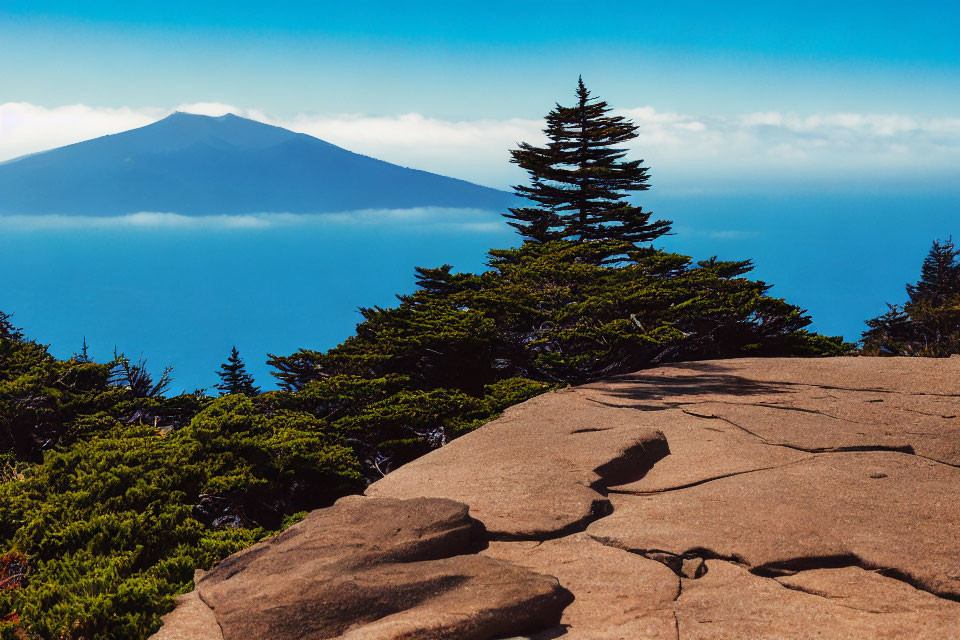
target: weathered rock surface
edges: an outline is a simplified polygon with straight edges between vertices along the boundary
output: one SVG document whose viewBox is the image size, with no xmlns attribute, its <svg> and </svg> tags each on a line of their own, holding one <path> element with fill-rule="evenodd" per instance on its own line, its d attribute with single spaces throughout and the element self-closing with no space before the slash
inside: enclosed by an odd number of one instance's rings
<svg viewBox="0 0 960 640">
<path fill-rule="evenodd" d="M 580 531 L 592 520 L 610 512 L 604 489 L 608 484 L 627 482 L 642 475 L 667 453 L 666 442 L 657 428 L 644 426 L 633 409 L 620 409 L 593 402 L 576 389 L 547 394 L 508 409 L 501 418 L 431 454 L 407 464 L 369 487 L 367 495 L 397 497 L 439 495 L 470 505 L 471 515 L 481 521 L 494 539 L 541 539 Z"/>
<path fill-rule="evenodd" d="M 898 575 L 928 591 L 960 600 L 960 502 L 952 499 L 960 485 L 960 470 L 915 456 L 886 452 L 854 452 L 817 455 L 790 465 L 720 479 L 683 490 L 644 496 L 613 496 L 614 514 L 593 524 L 587 531 L 596 539 L 621 548 L 643 552 L 654 548 L 683 556 L 691 554 L 733 559 L 750 567 L 775 570 L 847 564 L 882 570 Z"/>
<path fill-rule="evenodd" d="M 483 542 L 482 527 L 468 516 L 467 506 L 447 500 L 424 498 L 410 500 L 378 499 L 353 496 L 343 499 L 330 508 L 317 511 L 280 534 L 227 558 L 198 581 L 196 592 L 169 618 L 157 638 L 213 639 L 209 626 L 198 624 L 214 616 L 223 640 L 262 640 L 344 638 L 382 639 L 455 637 L 479 639 L 537 629 L 555 624 L 571 597 L 553 577 L 537 574 L 521 567 L 475 554 Z M 197 600 L 208 608 L 201 611 Z"/>
<path fill-rule="evenodd" d="M 677 638 L 960 638 L 960 381 L 960 359 L 836 358 L 832 359 L 753 359 L 677 364 L 548 394 L 507 410 L 500 419 L 400 469 L 368 488 L 368 497 L 344 500 L 266 543 L 228 559 L 198 582 L 198 599 L 185 599 L 157 638 L 219 640 L 216 635 L 173 635 L 176 620 L 199 623 L 214 614 L 226 640 L 237 637 L 466 638 L 497 637 L 609 639 Z"/>
<path fill-rule="evenodd" d="M 152 640 L 223 640 L 223 635 L 213 612 L 200 598 L 199 593 L 195 590 L 177 598 L 176 608 L 162 619 L 163 625 L 160 631 L 152 637 Z"/>
<path fill-rule="evenodd" d="M 832 569 L 802 572 L 790 578 L 770 579 L 751 574 L 744 568 L 722 560 L 707 561 L 708 572 L 698 580 L 684 581 L 684 591 L 676 603 L 677 637 L 692 640 L 738 640 L 749 638 L 804 640 L 823 639 L 850 640 L 955 639 L 960 637 L 960 605 L 916 590 L 897 581 L 857 568 Z"/>
<path fill-rule="evenodd" d="M 576 600 L 564 610 L 560 626 L 533 637 L 549 638 L 576 628 L 578 638 L 675 638 L 676 623 L 671 606 L 680 593 L 680 578 L 662 563 L 600 544 L 583 532 L 566 537 L 542 542 L 493 542 L 483 554 L 510 561 L 539 572 L 552 573 L 565 586 L 576 594 Z"/>
</svg>

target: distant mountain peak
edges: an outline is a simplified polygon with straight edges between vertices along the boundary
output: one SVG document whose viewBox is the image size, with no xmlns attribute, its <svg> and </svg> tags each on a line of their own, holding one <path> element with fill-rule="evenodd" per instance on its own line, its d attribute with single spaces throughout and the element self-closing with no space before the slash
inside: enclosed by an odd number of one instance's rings
<svg viewBox="0 0 960 640">
<path fill-rule="evenodd" d="M 268 213 L 319 213 L 359 209 L 431 207 L 502 209 L 515 203 L 511 194 L 459 180 L 403 167 L 351 152 L 314 137 L 229 113 L 212 116 L 177 111 L 147 126 L 19 158 L 0 165 L 0 214 L 119 215 L 151 210 L 192 215 Z"/>
<path fill-rule="evenodd" d="M 184 120 L 207 121 L 217 121 L 222 122 L 232 120 L 237 120 L 253 122 L 259 122 L 252 119 L 239 116 L 231 112 L 227 112 L 218 116 L 214 116 L 184 111 L 175 111 L 156 122 L 161 122 L 167 120 Z"/>
</svg>

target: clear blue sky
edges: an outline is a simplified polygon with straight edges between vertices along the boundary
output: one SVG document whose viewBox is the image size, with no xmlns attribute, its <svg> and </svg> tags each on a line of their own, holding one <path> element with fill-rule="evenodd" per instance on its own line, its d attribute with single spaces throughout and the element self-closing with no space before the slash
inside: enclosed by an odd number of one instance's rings
<svg viewBox="0 0 960 640">
<path fill-rule="evenodd" d="M 19 101 L 49 106 L 77 103 L 99 106 L 164 106 L 212 100 L 283 114 L 301 112 L 419 113 L 449 119 L 540 117 L 549 103 L 565 95 L 579 72 L 616 104 L 689 112 L 734 113 L 764 110 L 890 112 L 935 116 L 955 114 L 960 98 L 960 2 L 953 0 L 898 2 L 881 1 L 601 2 L 312 2 L 182 1 L 151 2 L 3 0 L 0 6 L 0 102 Z"/>
</svg>

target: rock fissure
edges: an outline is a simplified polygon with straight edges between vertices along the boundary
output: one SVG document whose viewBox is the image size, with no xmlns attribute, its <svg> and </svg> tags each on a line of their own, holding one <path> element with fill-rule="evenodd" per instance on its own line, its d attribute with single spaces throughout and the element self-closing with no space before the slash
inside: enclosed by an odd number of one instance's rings
<svg viewBox="0 0 960 640">
<path fill-rule="evenodd" d="M 960 393 L 913 392 L 908 392 L 884 388 L 862 388 L 827 385 L 813 383 L 789 382 L 790 385 L 812 387 L 828 390 L 834 390 L 855 392 L 872 393 L 893 394 L 897 395 L 923 397 L 937 397 L 960 398 Z M 770 384 L 770 381 L 760 381 L 758 382 Z"/>
<path fill-rule="evenodd" d="M 855 554 L 843 554 L 839 555 L 809 556 L 789 559 L 752 567 L 748 569 L 751 574 L 772 579 L 787 576 L 792 576 L 805 571 L 811 571 L 821 569 L 835 569 L 853 567 L 859 568 L 905 584 L 917 590 L 947 601 L 960 602 L 960 595 L 936 589 L 925 584 L 920 580 L 899 569 L 892 567 L 877 566 L 864 560 Z"/>
<path fill-rule="evenodd" d="M 928 460 L 932 462 L 954 468 L 960 468 L 960 464 L 955 464 L 934 458 L 929 456 L 918 454 L 913 454 L 921 458 Z"/>
<path fill-rule="evenodd" d="M 927 412 L 906 407 L 898 407 L 899 410 L 901 410 L 926 416 L 931 417 L 943 419 L 954 419 L 958 417 L 957 415 L 953 414 L 939 414 L 931 412 Z"/>
<path fill-rule="evenodd" d="M 797 451 L 813 454 L 844 453 L 855 452 L 887 452 L 898 453 L 920 457 L 936 463 L 955 468 L 960 468 L 960 464 L 956 464 L 918 453 L 913 445 L 854 445 L 830 447 L 806 447 L 784 442 L 775 442 L 741 425 L 726 417 L 713 414 L 703 414 L 681 409 L 684 414 L 703 419 L 722 421 L 755 438 L 765 445 L 785 448 Z M 712 480 L 735 475 L 768 469 L 777 468 L 773 466 L 718 476 L 674 488 L 679 489 L 697 485 Z M 937 435 L 933 433 L 923 433 L 902 431 L 906 434 L 919 435 Z M 649 492 L 628 492 L 639 495 L 650 493 L 658 493 L 662 491 L 653 491 Z M 754 405 L 758 406 L 770 406 L 768 405 Z"/>
<path fill-rule="evenodd" d="M 681 485 L 646 491 L 640 490 L 624 490 L 614 487 L 608 488 L 609 493 L 628 495 L 644 496 L 661 494 L 691 488 L 715 481 L 736 476 L 771 470 L 800 463 L 809 458 L 801 458 L 801 459 L 782 464 L 728 473 L 698 480 Z"/>
<path fill-rule="evenodd" d="M 605 546 L 641 556 L 659 562 L 671 570 L 679 577 L 689 579 L 698 579 L 708 572 L 705 564 L 700 564 L 707 560 L 721 560 L 733 563 L 748 568 L 749 564 L 742 558 L 720 554 L 709 549 L 698 547 L 682 552 L 678 552 L 655 548 L 632 548 L 605 537 L 587 533 L 595 541 Z M 685 575 L 684 563 L 689 560 L 700 561 L 694 564 L 690 575 Z M 687 568 L 691 568 L 688 563 Z"/>
<path fill-rule="evenodd" d="M 834 420 L 843 421 L 854 423 L 860 423 L 857 421 L 838 417 L 817 409 L 810 409 L 774 403 L 757 403 L 735 402 L 724 401 L 718 403 L 721 404 L 735 406 L 749 406 L 787 411 L 791 411 L 816 415 L 820 415 Z"/>
<path fill-rule="evenodd" d="M 713 414 L 701 414 L 685 409 L 681 409 L 682 412 L 693 417 L 711 420 L 718 420 L 725 422 L 755 438 L 771 445 L 768 440 L 762 436 L 738 424 L 727 418 Z"/>
<path fill-rule="evenodd" d="M 214 608 L 203 597 L 199 590 L 196 590 L 196 594 L 199 601 L 210 610 L 210 612 L 214 614 L 213 616 L 214 622 L 216 626 L 219 631 L 219 639 L 217 640 L 221 640 L 224 636 L 224 631 L 223 627 L 220 622 L 216 617 Z"/>
<path fill-rule="evenodd" d="M 541 542 L 563 538 L 585 531 L 590 524 L 613 513 L 613 507 L 609 500 L 605 498 L 595 500 L 590 513 L 582 518 L 556 529 L 530 533 L 516 533 L 497 531 L 488 531 L 487 539 L 492 542 Z"/>
<path fill-rule="evenodd" d="M 773 578 L 769 579 L 783 588 L 816 597 L 822 598 L 829 601 L 833 604 L 864 613 L 879 614 L 885 613 L 885 611 L 874 608 L 866 608 L 854 606 L 841 601 L 843 598 L 840 596 L 831 596 L 830 594 L 816 590 L 807 588 L 797 585 L 785 583 Z"/>
<path fill-rule="evenodd" d="M 897 453 L 909 455 L 917 455 L 912 445 L 905 445 L 901 446 L 891 445 L 856 445 L 832 447 L 805 447 L 784 443 L 779 443 L 767 442 L 768 445 L 782 447 L 812 454 L 847 453 L 854 452 L 884 452 Z"/>
</svg>

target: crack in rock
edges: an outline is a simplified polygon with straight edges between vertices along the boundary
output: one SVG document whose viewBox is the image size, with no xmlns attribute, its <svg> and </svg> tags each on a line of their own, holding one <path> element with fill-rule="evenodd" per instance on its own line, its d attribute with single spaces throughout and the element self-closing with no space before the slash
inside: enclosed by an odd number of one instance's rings
<svg viewBox="0 0 960 640">
<path fill-rule="evenodd" d="M 590 524 L 613 513 L 612 503 L 605 497 L 594 500 L 591 506 L 591 511 L 588 515 L 557 530 L 531 533 L 487 532 L 488 541 L 503 542 L 542 542 L 567 537 L 574 534 L 585 531 Z"/>
<path fill-rule="evenodd" d="M 660 562 L 683 578 L 696 579 L 706 574 L 708 570 L 705 560 L 718 560 L 732 563 L 741 566 L 753 575 L 774 580 L 779 577 L 795 575 L 804 571 L 823 569 L 835 569 L 853 567 L 859 568 L 905 584 L 917 590 L 947 601 L 960 602 L 960 596 L 930 588 L 908 574 L 896 568 L 877 566 L 867 562 L 855 554 L 832 555 L 799 557 L 762 565 L 754 566 L 741 557 L 735 555 L 724 555 L 703 547 L 695 547 L 682 552 L 678 552 L 655 548 L 646 549 L 629 547 L 609 538 L 588 533 L 590 537 L 600 544 L 632 553 Z M 683 575 L 685 560 L 698 560 L 704 564 L 702 570 L 698 569 L 691 575 Z"/>
<path fill-rule="evenodd" d="M 905 572 L 895 568 L 878 566 L 867 562 L 855 554 L 798 557 L 748 568 L 748 572 L 761 577 L 774 578 L 792 575 L 805 571 L 820 569 L 833 569 L 855 567 L 904 583 L 919 591 L 927 593 L 944 600 L 960 602 L 960 595 L 936 590 L 927 586 L 917 579 Z"/>
<path fill-rule="evenodd" d="M 609 489 L 609 493 L 624 495 L 635 495 L 639 496 L 650 495 L 655 495 L 694 487 L 714 481 L 746 474 L 776 469 L 800 463 L 809 460 L 812 456 L 802 458 L 782 464 L 727 473 L 695 481 L 682 485 L 655 490 L 647 491 L 636 491 L 622 490 L 614 488 Z"/>
<path fill-rule="evenodd" d="M 586 530 L 590 524 L 613 513 L 612 503 L 605 496 L 610 491 L 609 486 L 629 483 L 641 479 L 655 464 L 671 453 L 664 434 L 660 433 L 657 439 L 637 442 L 627 447 L 616 456 L 594 469 L 599 478 L 588 486 L 602 497 L 593 501 L 589 514 L 557 530 L 531 533 L 488 532 L 488 540 L 500 542 L 541 541 L 563 538 Z"/>
<path fill-rule="evenodd" d="M 685 409 L 681 409 L 682 412 L 693 417 L 711 420 L 718 420 L 725 422 L 755 438 L 760 440 L 765 443 L 772 444 L 764 437 L 722 416 L 711 414 L 701 414 Z"/>
<path fill-rule="evenodd" d="M 770 579 L 783 588 L 790 590 L 825 599 L 836 605 L 856 611 L 872 614 L 883 614 L 888 612 L 881 610 L 852 606 L 841 601 L 841 597 L 831 595 L 802 587 L 798 585 L 785 583 L 775 579 Z"/>
<path fill-rule="evenodd" d="M 743 559 L 736 556 L 725 556 L 705 548 L 694 548 L 680 553 L 654 548 L 646 549 L 626 547 L 608 538 L 587 533 L 593 540 L 605 546 L 642 556 L 648 559 L 659 562 L 671 570 L 680 578 L 693 579 L 698 579 L 707 573 L 706 560 L 722 560 L 748 567 L 748 565 Z"/>
<path fill-rule="evenodd" d="M 783 442 L 774 442 L 725 417 L 714 414 L 701 414 L 685 409 L 681 409 L 682 412 L 693 417 L 710 420 L 720 420 L 757 439 L 768 446 L 780 447 L 813 454 L 861 452 L 890 452 L 916 456 L 936 463 L 955 468 L 960 468 L 960 464 L 955 464 L 917 453 L 913 445 L 853 445 L 834 447 L 805 447 Z M 752 472 L 756 470 L 748 470 L 705 480 L 675 488 L 685 488 L 715 479 Z M 778 467 L 766 467 L 755 471 L 770 469 Z M 634 493 L 632 492 L 617 492 L 621 493 Z M 642 492 L 646 493 L 659 493 L 657 492 Z"/>
</svg>

